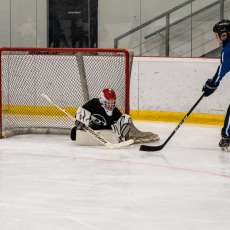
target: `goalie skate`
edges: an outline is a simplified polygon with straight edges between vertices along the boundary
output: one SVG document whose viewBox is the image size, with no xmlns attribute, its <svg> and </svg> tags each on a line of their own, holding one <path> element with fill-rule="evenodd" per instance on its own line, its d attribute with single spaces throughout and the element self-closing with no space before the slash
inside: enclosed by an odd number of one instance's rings
<svg viewBox="0 0 230 230">
<path fill-rule="evenodd" d="M 133 123 L 131 123 L 131 128 L 129 134 L 129 139 L 133 139 L 135 144 L 147 143 L 152 142 L 158 141 L 160 140 L 159 135 L 156 134 L 151 132 L 147 132 L 141 131 L 135 127 Z"/>
<path fill-rule="evenodd" d="M 159 141 L 160 139 L 159 135 L 149 132 L 146 132 L 146 135 L 141 137 L 137 137 L 133 138 L 134 142 L 134 144 L 138 144 L 147 143 Z M 144 131 L 143 133 L 145 133 Z"/>
<path fill-rule="evenodd" d="M 228 152 L 230 151 L 230 147 L 229 149 L 230 143 L 230 137 L 222 137 L 219 143 L 219 148 L 220 146 L 222 150 Z"/>
</svg>

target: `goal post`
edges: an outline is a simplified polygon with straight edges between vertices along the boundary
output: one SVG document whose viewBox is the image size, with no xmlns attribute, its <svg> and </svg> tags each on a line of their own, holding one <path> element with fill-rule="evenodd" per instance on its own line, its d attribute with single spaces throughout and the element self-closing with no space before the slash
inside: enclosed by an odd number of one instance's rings
<svg viewBox="0 0 230 230">
<path fill-rule="evenodd" d="M 103 88 L 111 87 L 117 92 L 117 107 L 123 112 L 129 114 L 129 99 L 130 81 L 133 53 L 125 49 L 87 48 L 0 48 L 0 129 L 0 136 L 5 137 L 17 134 L 26 133 L 68 133 L 73 124 L 65 115 L 44 100 L 41 96 L 43 93 L 48 95 L 64 109 L 74 116 L 77 108 L 90 99 L 98 96 Z"/>
</svg>

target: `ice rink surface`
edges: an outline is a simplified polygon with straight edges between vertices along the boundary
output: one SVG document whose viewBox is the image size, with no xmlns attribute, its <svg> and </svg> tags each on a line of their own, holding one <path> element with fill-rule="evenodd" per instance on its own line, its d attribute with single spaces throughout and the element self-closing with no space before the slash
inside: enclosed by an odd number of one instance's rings
<svg viewBox="0 0 230 230">
<path fill-rule="evenodd" d="M 220 127 L 212 127 L 184 124 L 177 132 L 163 150 L 156 152 L 139 152 L 139 146 L 132 146 L 121 149 L 112 150 L 101 147 L 79 147 L 66 136 L 50 135 L 22 135 L 0 140 L 0 230 L 7 230 L 156 230 L 230 230 L 230 153 L 222 152 L 218 147 L 220 136 Z M 163 142 L 178 124 L 172 123 L 153 123 L 135 122 L 140 129 L 158 133 Z"/>
</svg>

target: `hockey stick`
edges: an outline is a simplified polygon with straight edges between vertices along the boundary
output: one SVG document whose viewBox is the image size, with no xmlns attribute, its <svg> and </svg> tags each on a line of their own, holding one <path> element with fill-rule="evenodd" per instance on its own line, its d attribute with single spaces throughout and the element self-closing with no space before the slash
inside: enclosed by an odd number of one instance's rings
<svg viewBox="0 0 230 230">
<path fill-rule="evenodd" d="M 103 137 L 101 136 L 97 133 L 91 128 L 84 125 L 83 128 L 86 131 L 92 136 L 96 139 L 101 143 L 107 147 L 110 148 L 118 148 L 128 146 L 134 143 L 134 140 L 132 139 L 118 143 L 112 143 L 107 140 Z M 74 122 L 77 120 L 70 114 L 65 110 L 58 105 L 53 102 L 47 95 L 43 93 L 43 94 L 40 95 L 45 99 L 51 104 L 53 105 L 58 109 L 64 113 L 68 118 Z"/>
<path fill-rule="evenodd" d="M 183 118 L 181 121 L 173 131 L 163 144 L 159 145 L 160 146 L 155 146 L 141 145 L 139 150 L 142 151 L 158 151 L 162 149 L 169 141 L 176 132 L 185 121 L 191 113 L 199 103 L 202 99 L 204 96 L 204 94 L 202 94 L 202 95 L 192 107 L 189 111 Z"/>
</svg>

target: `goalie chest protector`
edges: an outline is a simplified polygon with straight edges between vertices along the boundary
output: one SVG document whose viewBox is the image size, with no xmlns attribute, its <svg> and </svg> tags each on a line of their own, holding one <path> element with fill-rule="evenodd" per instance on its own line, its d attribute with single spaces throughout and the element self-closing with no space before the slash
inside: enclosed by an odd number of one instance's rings
<svg viewBox="0 0 230 230">
<path fill-rule="evenodd" d="M 104 129 L 111 129 L 111 125 L 115 123 L 120 118 L 122 114 L 117 107 L 115 107 L 111 116 L 108 115 L 105 111 L 100 102 L 98 98 L 93 98 L 85 104 L 82 107 L 90 112 L 91 112 L 92 117 L 90 122 L 88 126 L 95 130 Z"/>
</svg>

